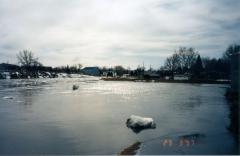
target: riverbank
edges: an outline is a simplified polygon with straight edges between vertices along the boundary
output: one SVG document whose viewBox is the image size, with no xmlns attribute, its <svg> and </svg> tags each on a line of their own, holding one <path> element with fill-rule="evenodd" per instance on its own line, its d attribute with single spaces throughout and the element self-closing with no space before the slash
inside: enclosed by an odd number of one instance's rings
<svg viewBox="0 0 240 156">
<path fill-rule="evenodd" d="M 174 80 L 158 79 L 146 79 L 130 78 L 124 78 L 108 77 L 104 77 L 102 78 L 101 79 L 101 80 L 108 81 L 124 81 L 141 82 L 153 82 L 170 83 L 192 83 L 203 84 L 201 83 L 208 84 L 230 84 L 230 81 L 226 80 L 222 81 L 214 80 Z"/>
</svg>

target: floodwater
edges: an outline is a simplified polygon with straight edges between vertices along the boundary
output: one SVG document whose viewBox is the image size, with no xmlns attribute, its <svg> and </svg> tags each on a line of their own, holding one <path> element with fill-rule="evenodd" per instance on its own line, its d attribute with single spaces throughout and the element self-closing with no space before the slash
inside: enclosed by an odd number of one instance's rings
<svg viewBox="0 0 240 156">
<path fill-rule="evenodd" d="M 238 150 L 236 139 L 227 129 L 230 123 L 228 106 L 224 96 L 227 85 L 185 84 L 130 82 L 105 82 L 93 77 L 84 77 L 80 78 L 21 80 L 0 80 L 0 154 L 118 154 L 125 148 L 137 141 L 143 142 L 137 154 L 237 154 Z M 130 129 L 126 127 L 126 119 L 132 114 L 147 117 L 152 117 L 156 123 L 156 129 L 150 129 L 135 133 Z M 78 90 L 72 91 L 72 85 L 80 85 Z"/>
</svg>

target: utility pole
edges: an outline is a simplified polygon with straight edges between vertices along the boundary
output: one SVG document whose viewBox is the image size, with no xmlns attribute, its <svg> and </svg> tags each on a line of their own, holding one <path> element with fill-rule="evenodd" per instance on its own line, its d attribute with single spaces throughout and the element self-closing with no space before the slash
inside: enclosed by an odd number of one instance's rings
<svg viewBox="0 0 240 156">
<path fill-rule="evenodd" d="M 143 63 L 142 71 L 141 74 L 142 72 L 142 77 L 144 77 L 144 71 L 145 73 L 144 69 L 145 71 L 144 60 Z"/>
</svg>

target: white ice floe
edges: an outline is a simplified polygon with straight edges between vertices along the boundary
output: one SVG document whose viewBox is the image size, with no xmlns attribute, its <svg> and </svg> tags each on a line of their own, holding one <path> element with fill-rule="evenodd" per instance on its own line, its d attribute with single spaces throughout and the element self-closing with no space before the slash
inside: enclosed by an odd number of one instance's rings
<svg viewBox="0 0 240 156">
<path fill-rule="evenodd" d="M 131 115 L 129 119 L 128 117 L 126 124 L 127 124 L 127 127 L 134 129 L 139 129 L 152 128 L 156 128 L 156 124 L 155 124 L 153 119 L 151 118 L 144 117 L 133 115 Z"/>
<path fill-rule="evenodd" d="M 7 96 L 3 97 L 3 99 L 14 99 L 14 97 L 10 96 Z"/>
<path fill-rule="evenodd" d="M 77 85 L 73 85 L 72 89 L 75 90 L 76 90 L 80 87 Z"/>
</svg>

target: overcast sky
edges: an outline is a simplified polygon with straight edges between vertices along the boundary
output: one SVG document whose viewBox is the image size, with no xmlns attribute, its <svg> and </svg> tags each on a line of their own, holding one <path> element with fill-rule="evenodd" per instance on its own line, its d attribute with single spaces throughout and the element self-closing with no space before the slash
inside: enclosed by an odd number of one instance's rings
<svg viewBox="0 0 240 156">
<path fill-rule="evenodd" d="M 43 64 L 53 66 L 82 63 L 85 66 L 103 65 L 112 66 L 120 64 L 126 67 L 131 66 L 133 69 L 144 62 L 146 66 L 151 65 L 156 68 L 162 66 L 166 57 L 171 55 L 179 46 L 191 46 L 197 49 L 202 56 L 216 57 L 220 57 L 228 45 L 234 43 L 240 43 L 240 0 L 0 0 L 0 62 L 17 63 L 16 55 L 20 50 L 27 49 L 32 51 L 40 60 Z"/>
</svg>

